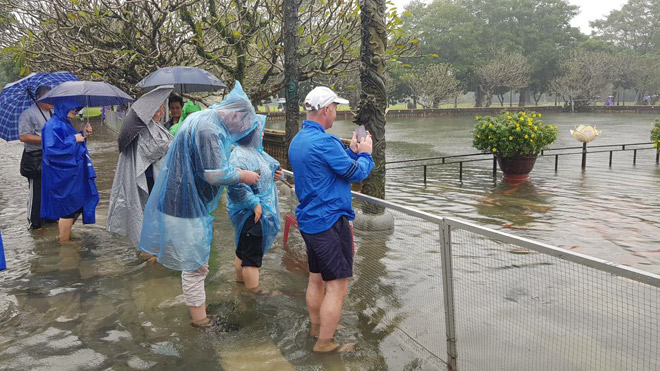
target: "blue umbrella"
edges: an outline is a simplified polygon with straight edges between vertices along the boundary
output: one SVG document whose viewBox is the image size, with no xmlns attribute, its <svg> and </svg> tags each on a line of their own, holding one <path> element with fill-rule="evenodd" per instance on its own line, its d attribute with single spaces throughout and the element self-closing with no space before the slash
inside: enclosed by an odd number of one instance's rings
<svg viewBox="0 0 660 371">
<path fill-rule="evenodd" d="M 163 85 L 174 85 L 174 91 L 181 93 L 204 92 L 211 92 L 226 88 L 226 85 L 218 78 L 209 72 L 195 67 L 179 66 L 161 68 L 155 71 L 139 82 L 136 86 L 141 88 L 150 89 Z"/>
<path fill-rule="evenodd" d="M 77 100 L 80 106 L 89 107 L 120 105 L 135 101 L 132 97 L 113 85 L 99 81 L 69 81 L 61 84 L 44 95 L 37 101 L 54 104 L 59 100 L 64 98 Z"/>
<path fill-rule="evenodd" d="M 0 137 L 8 141 L 17 140 L 19 136 L 18 131 L 18 120 L 21 113 L 35 103 L 35 98 L 36 90 L 40 85 L 48 86 L 52 88 L 66 81 L 74 81 L 79 79 L 69 72 L 56 72 L 54 73 L 34 73 L 20 80 L 6 85 L 0 94 Z"/>
</svg>

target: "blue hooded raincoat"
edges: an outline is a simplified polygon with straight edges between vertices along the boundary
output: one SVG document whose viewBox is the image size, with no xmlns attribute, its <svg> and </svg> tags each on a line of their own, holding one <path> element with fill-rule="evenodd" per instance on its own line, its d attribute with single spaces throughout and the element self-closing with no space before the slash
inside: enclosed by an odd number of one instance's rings
<svg viewBox="0 0 660 371">
<path fill-rule="evenodd" d="M 231 145 L 254 129 L 258 125 L 257 116 L 249 99 L 238 81 L 231 93 L 221 102 L 187 117 L 180 127 L 169 149 L 146 205 L 144 213 L 139 249 L 156 256 L 161 264 L 171 269 L 185 271 L 197 270 L 209 260 L 212 235 L 212 223 L 214 218 L 211 214 L 217 207 L 224 186 L 240 183 L 240 174 L 229 163 Z"/>
<path fill-rule="evenodd" d="M 241 231 L 248 217 L 253 217 L 253 209 L 257 204 L 261 204 L 263 213 L 259 221 L 262 229 L 262 249 L 265 254 L 272 245 L 280 229 L 280 218 L 278 196 L 273 177 L 275 172 L 280 166 L 279 162 L 265 152 L 262 145 L 262 135 L 265 124 L 265 116 L 259 115 L 259 125 L 250 135 L 251 140 L 247 143 L 238 145 L 231 153 L 230 164 L 234 167 L 242 169 L 260 172 L 260 180 L 253 186 L 238 184 L 228 187 L 228 201 L 227 210 L 235 231 L 235 241 L 237 247 Z"/>
<path fill-rule="evenodd" d="M 61 99 L 54 106 L 54 115 L 44 126 L 42 130 L 42 148 L 43 152 L 42 169 L 42 184 L 41 217 L 54 220 L 74 213 L 82 209 L 83 224 L 95 224 L 95 209 L 99 201 L 99 196 L 95 182 L 96 174 L 85 142 L 76 142 L 75 134 L 79 133 L 74 128 L 67 117 L 68 112 L 79 107 L 79 103 L 71 99 Z"/>
</svg>

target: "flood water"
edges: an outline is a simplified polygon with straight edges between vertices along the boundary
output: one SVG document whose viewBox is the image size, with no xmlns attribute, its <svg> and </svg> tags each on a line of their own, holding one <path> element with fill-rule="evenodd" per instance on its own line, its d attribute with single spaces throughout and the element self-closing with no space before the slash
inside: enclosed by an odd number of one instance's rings
<svg viewBox="0 0 660 371">
<path fill-rule="evenodd" d="M 417 284 L 433 274 L 418 269 L 409 255 L 408 237 L 436 239 L 419 234 L 423 229 L 408 220 L 389 237 L 356 232 L 357 242 L 370 240 L 371 249 L 357 249 L 356 273 L 346 302 L 337 341 L 357 343 L 356 352 L 344 355 L 316 356 L 310 352 L 314 341 L 307 336 L 308 319 L 305 306 L 306 262 L 302 241 L 295 231 L 286 250 L 280 237 L 265 258 L 260 278 L 264 289 L 279 291 L 278 296 L 253 298 L 233 281 L 233 229 L 226 219 L 224 200 L 217 210 L 207 289 L 208 310 L 232 325 L 223 331 L 202 334 L 191 327 L 181 293 L 179 274 L 157 265 L 139 262 L 129 241 L 104 231 L 110 189 L 118 157 L 114 132 L 98 124 L 88 146 L 98 174 L 97 184 L 101 195 L 96 226 L 74 225 L 74 242 L 59 245 L 56 226 L 28 232 L 25 219 L 27 183 L 18 173 L 21 150 L 19 143 L 0 143 L 0 225 L 9 269 L 0 273 L 0 370 L 76 369 L 97 370 L 159 369 L 240 370 L 365 370 L 438 369 L 437 360 L 407 348 L 405 336 L 378 322 L 411 303 L 426 308 L 442 306 L 442 298 L 429 299 Z M 421 169 L 391 170 L 387 179 L 387 199 L 439 215 L 458 217 L 507 232 L 660 274 L 660 192 L 660 170 L 651 151 L 641 151 L 633 167 L 632 152 L 615 153 L 612 168 L 608 167 L 608 154 L 591 154 L 585 172 L 580 171 L 580 156 L 562 157 L 556 174 L 552 157 L 539 158 L 529 183 L 513 185 L 493 181 L 489 162 L 465 164 L 462 184 L 458 180 L 458 165 L 430 168 L 428 184 L 423 183 Z M 388 160 L 394 160 L 476 152 L 471 148 L 472 117 L 391 119 L 387 123 Z M 650 115 L 544 115 L 544 121 L 560 128 L 556 146 L 576 145 L 568 130 L 580 124 L 596 125 L 604 131 L 594 144 L 647 142 L 654 117 Z M 347 138 L 354 126 L 340 120 L 330 132 Z M 291 209 L 285 188 L 280 192 L 283 214 Z M 443 333 L 437 333 L 438 342 L 443 342 Z M 281 123 L 271 123 L 272 128 L 281 128 Z"/>
</svg>

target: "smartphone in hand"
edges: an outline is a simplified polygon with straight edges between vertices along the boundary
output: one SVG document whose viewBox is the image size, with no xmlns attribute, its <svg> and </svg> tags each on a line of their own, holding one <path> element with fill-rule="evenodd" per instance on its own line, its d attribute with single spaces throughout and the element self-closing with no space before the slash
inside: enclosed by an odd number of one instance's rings
<svg viewBox="0 0 660 371">
<path fill-rule="evenodd" d="M 357 138 L 358 143 L 363 141 L 367 134 L 366 129 L 364 125 L 360 125 L 355 131 Z"/>
</svg>

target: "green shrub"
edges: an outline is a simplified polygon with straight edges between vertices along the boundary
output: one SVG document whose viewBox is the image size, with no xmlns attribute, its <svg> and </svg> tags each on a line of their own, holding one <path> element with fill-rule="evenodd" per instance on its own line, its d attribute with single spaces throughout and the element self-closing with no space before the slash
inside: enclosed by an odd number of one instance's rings
<svg viewBox="0 0 660 371">
<path fill-rule="evenodd" d="M 651 131 L 651 137 L 650 137 L 653 142 L 653 146 L 657 148 L 658 152 L 660 152 L 660 145 L 659 147 L 660 139 L 660 119 L 655 120 L 655 125 L 654 127 Z"/>
<path fill-rule="evenodd" d="M 554 142 L 557 137 L 557 127 L 552 125 L 544 125 L 540 119 L 543 115 L 540 113 L 524 111 L 513 113 L 507 111 L 494 116 L 475 117 L 477 123 L 474 129 L 473 146 L 482 151 L 496 154 L 502 157 L 535 156 Z"/>
</svg>

